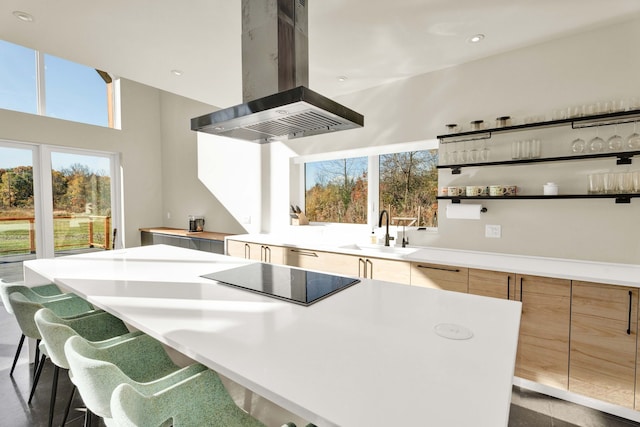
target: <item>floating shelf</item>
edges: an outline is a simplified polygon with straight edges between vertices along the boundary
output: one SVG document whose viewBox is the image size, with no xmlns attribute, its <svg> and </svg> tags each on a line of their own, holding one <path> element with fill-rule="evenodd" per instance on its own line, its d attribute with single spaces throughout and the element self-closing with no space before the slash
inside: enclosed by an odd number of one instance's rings
<svg viewBox="0 0 640 427">
<path fill-rule="evenodd" d="M 626 193 L 622 194 L 571 194 L 549 195 L 527 195 L 505 196 L 438 196 L 437 199 L 442 200 L 450 200 L 454 203 L 459 203 L 463 200 L 520 200 L 565 199 L 615 199 L 615 203 L 630 203 L 631 199 L 640 197 L 640 193 Z"/>
<path fill-rule="evenodd" d="M 452 174 L 461 174 L 460 169 L 467 167 L 500 166 L 505 165 L 514 165 L 536 163 L 542 163 L 562 161 L 568 161 L 583 160 L 614 157 L 617 158 L 616 164 L 619 165 L 632 164 L 632 158 L 635 156 L 640 156 L 640 151 L 627 151 L 623 152 L 613 152 L 586 154 L 565 156 L 546 158 L 536 158 L 500 161 L 489 162 L 469 163 L 445 165 L 438 165 L 437 169 L 452 169 Z"/>
<path fill-rule="evenodd" d="M 571 124 L 572 128 L 580 128 L 600 126 L 605 126 L 632 122 L 640 120 L 640 110 L 637 109 L 633 110 L 585 116 L 531 123 L 522 124 L 502 127 L 470 131 L 451 134 L 439 135 L 437 138 L 443 143 L 448 143 L 477 140 L 482 139 L 490 139 L 493 133 L 501 133 L 526 130 L 530 129 L 556 127 Z"/>
</svg>

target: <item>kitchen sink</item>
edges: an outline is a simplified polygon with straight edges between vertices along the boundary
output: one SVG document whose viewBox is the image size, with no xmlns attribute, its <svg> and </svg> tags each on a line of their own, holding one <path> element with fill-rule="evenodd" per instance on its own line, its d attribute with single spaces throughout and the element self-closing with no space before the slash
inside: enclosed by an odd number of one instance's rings
<svg viewBox="0 0 640 427">
<path fill-rule="evenodd" d="M 405 255 L 410 254 L 418 250 L 418 248 L 406 247 L 405 248 L 393 246 L 374 245 L 374 244 L 369 245 L 363 244 L 349 244 L 338 247 L 338 248 L 349 250 L 361 251 L 365 253 L 379 253 L 390 254 Z"/>
</svg>

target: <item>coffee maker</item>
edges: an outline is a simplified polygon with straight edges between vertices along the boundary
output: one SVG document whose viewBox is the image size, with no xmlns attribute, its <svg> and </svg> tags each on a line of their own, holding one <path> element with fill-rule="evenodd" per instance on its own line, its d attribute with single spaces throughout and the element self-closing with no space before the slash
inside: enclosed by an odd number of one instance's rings
<svg viewBox="0 0 640 427">
<path fill-rule="evenodd" d="M 191 215 L 189 217 L 189 232 L 202 232 L 204 229 L 204 223 L 205 221 L 203 216 L 199 216 Z"/>
</svg>

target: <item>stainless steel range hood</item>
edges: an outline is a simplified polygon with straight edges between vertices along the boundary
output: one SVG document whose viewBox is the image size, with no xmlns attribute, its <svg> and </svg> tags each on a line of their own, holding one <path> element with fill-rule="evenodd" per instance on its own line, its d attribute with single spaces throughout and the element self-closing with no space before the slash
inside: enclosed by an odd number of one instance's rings
<svg viewBox="0 0 640 427">
<path fill-rule="evenodd" d="M 308 60 L 307 9 L 306 0 L 242 0 L 242 38 L 243 94 L 244 103 L 191 119 L 192 130 L 261 143 L 284 139 L 290 139 L 361 127 L 364 123 L 364 116 L 307 88 L 308 84 Z"/>
</svg>

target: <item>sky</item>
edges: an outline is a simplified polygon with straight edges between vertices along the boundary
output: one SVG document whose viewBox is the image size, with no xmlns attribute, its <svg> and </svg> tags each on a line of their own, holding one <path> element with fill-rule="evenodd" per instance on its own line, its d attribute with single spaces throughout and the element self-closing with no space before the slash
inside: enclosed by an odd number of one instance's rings
<svg viewBox="0 0 640 427">
<path fill-rule="evenodd" d="M 44 58 L 45 68 L 45 107 L 47 116 L 102 126 L 108 126 L 107 107 L 107 93 L 105 83 L 94 69 L 83 65 L 45 54 Z M 0 40 L 0 108 L 29 113 L 37 115 L 36 54 L 34 50 Z M 68 168 L 73 163 L 84 163 L 93 171 L 109 171 L 108 159 L 97 157 L 72 155 L 65 153 L 55 153 L 52 157 L 52 165 L 54 169 Z M 8 168 L 32 164 L 30 149 L 26 150 L 3 147 L 0 141 L 0 168 Z"/>
</svg>

